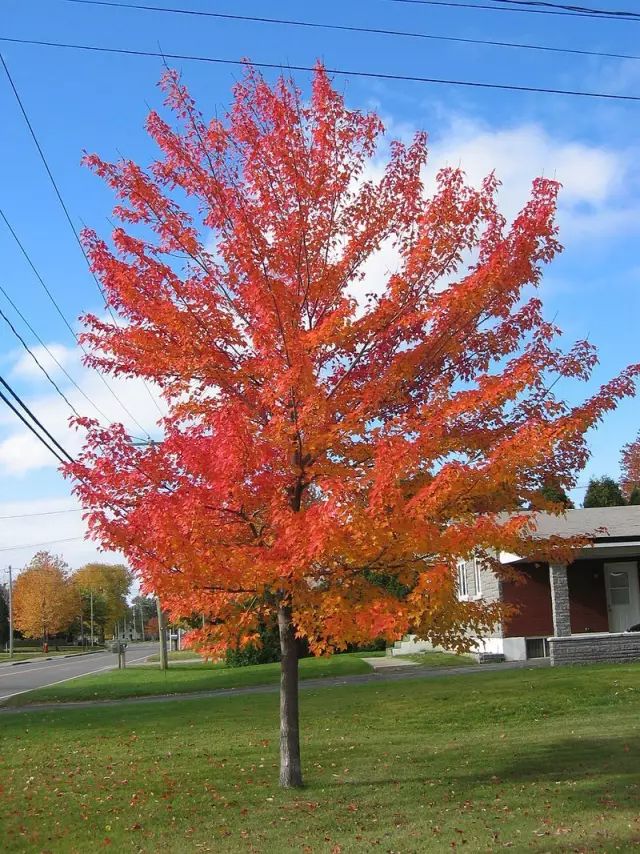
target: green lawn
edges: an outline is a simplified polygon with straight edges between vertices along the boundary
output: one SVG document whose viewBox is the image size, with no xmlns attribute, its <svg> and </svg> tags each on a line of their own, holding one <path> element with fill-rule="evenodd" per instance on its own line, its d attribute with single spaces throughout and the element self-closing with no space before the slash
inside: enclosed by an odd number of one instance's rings
<svg viewBox="0 0 640 854">
<path fill-rule="evenodd" d="M 426 667 L 457 667 L 477 664 L 477 660 L 472 655 L 459 655 L 436 651 L 427 651 L 419 653 L 412 653 L 407 655 L 397 656 L 393 658 L 401 663 L 403 659 L 408 659 L 416 662 Z"/>
<path fill-rule="evenodd" d="M 226 667 L 222 664 L 203 663 L 199 664 L 174 663 L 164 672 L 157 667 L 132 666 L 122 670 L 114 670 L 78 678 L 70 681 L 21 694 L 5 702 L 12 705 L 21 705 L 44 702 L 62 702 L 182 693 L 189 693 L 226 688 L 238 688 L 255 685 L 277 683 L 280 678 L 280 663 L 233 668 Z M 362 660 L 362 653 L 337 655 L 323 658 L 308 658 L 300 660 L 300 674 L 302 679 L 340 676 L 371 672 L 371 667 Z"/>
<path fill-rule="evenodd" d="M 192 650 L 182 650 L 178 651 L 172 651 L 168 652 L 169 661 L 175 661 L 199 659 L 198 653 Z M 159 662 L 160 658 L 158 653 L 151 655 L 148 659 L 149 662 Z"/>
<path fill-rule="evenodd" d="M 47 712 L 0 714 L 1 838 L 7 851 L 59 854 L 102 849 L 121 852 L 191 851 L 322 854 L 475 852 L 629 852 L 640 845 L 640 726 L 639 722 L 640 666 L 601 666 L 568 669 L 501 672 L 305 691 L 302 696 L 302 745 L 307 787 L 301 791 L 280 791 L 277 786 L 277 695 L 268 694 Z"/>
</svg>

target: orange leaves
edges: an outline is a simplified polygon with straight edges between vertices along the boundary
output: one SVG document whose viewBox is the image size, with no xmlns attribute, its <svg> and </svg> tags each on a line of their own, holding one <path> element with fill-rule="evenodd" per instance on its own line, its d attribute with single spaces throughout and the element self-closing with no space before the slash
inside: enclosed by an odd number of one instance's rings
<svg viewBox="0 0 640 854">
<path fill-rule="evenodd" d="M 172 71 L 161 82 L 174 122 L 151 113 L 147 127 L 161 154 L 147 172 L 127 159 L 111 165 L 93 154 L 86 161 L 115 190 L 122 226 L 115 230 L 112 245 L 86 231 L 86 247 L 111 304 L 127 322 L 118 327 L 89 316 L 85 336 L 93 361 L 117 373 L 150 377 L 162 387 L 168 411 L 163 443 L 137 448 L 117 426 L 104 431 L 88 421 L 85 449 L 77 464 L 66 468 L 88 513 L 92 532 L 104 545 L 122 549 L 174 618 L 206 615 L 193 641 L 212 651 L 253 637 L 258 621 L 272 619 L 279 603 L 292 605 L 296 630 L 317 652 L 380 635 L 393 639 L 411 630 L 462 647 L 468 634 L 501 618 L 495 606 L 457 602 L 452 578 L 457 557 L 477 549 L 489 558 L 499 549 L 525 554 L 534 547 L 525 519 L 498 515 L 525 505 L 549 479 L 569 485 L 586 459 L 585 431 L 634 389 L 638 368 L 629 369 L 581 406 L 571 408 L 553 394 L 556 376 L 588 379 L 597 359 L 593 347 L 582 341 L 565 353 L 555 344 L 560 330 L 544 319 L 541 300 L 529 292 L 540 284 L 543 267 L 559 250 L 554 219 L 558 184 L 543 178 L 534 182 L 530 198 L 511 224 L 499 214 L 497 177 L 491 173 L 477 189 L 467 183 L 462 169 L 442 169 L 429 197 L 425 191 L 426 135 L 420 132 L 409 145 L 392 143 L 381 166 L 379 117 L 349 109 L 320 66 L 307 99 L 289 80 L 270 85 L 249 66 L 225 119 L 206 119 Z M 392 271 L 373 284 L 370 277 L 380 249 L 393 255 Z"/>
<path fill-rule="evenodd" d="M 31 562 L 18 576 L 14 584 L 13 601 L 15 628 L 29 638 L 40 638 L 44 641 L 50 636 L 67 629 L 80 611 L 80 603 L 79 594 L 67 575 L 68 568 L 61 559 L 46 552 L 38 552 Z"/>
</svg>

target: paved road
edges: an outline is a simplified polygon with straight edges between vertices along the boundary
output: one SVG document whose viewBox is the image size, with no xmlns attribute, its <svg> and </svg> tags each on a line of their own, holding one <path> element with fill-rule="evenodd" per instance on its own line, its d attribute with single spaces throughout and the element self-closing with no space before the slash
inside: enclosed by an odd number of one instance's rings
<svg viewBox="0 0 640 854">
<path fill-rule="evenodd" d="M 0 702 L 12 696 L 37 688 L 63 682 L 76 677 L 112 668 L 117 665 L 117 656 L 108 651 L 67 658 L 58 657 L 47 660 L 38 660 L 10 665 L 0 664 Z M 157 643 L 142 643 L 129 646 L 127 650 L 127 663 L 139 662 L 157 650 Z"/>
</svg>

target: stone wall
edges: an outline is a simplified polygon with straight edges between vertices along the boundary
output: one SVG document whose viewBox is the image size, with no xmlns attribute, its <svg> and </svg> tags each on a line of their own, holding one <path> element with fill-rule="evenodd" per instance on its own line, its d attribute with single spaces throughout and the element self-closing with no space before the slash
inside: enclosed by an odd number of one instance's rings
<svg viewBox="0 0 640 854">
<path fill-rule="evenodd" d="M 599 633 L 575 635 L 549 638 L 551 666 L 578 664 L 585 664 L 602 662 L 621 663 L 640 661 L 640 633 L 628 633 Z"/>
</svg>

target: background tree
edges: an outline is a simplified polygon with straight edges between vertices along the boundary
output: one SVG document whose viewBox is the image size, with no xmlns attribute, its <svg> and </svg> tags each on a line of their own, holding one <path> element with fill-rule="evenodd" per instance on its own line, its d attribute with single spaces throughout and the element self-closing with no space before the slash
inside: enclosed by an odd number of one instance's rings
<svg viewBox="0 0 640 854">
<path fill-rule="evenodd" d="M 544 509 L 547 502 L 559 505 L 565 509 L 574 509 L 574 504 L 567 494 L 564 488 L 557 481 L 547 480 L 540 490 L 539 494 L 541 502 L 532 502 L 532 509 Z"/>
<path fill-rule="evenodd" d="M 629 501 L 630 505 L 640 503 L 637 499 L 637 491 L 640 490 L 640 433 L 637 438 L 623 447 L 621 454 L 621 484 L 624 494 L 629 498 L 635 490 L 636 496 L 633 501 Z"/>
<path fill-rule="evenodd" d="M 546 477 L 569 484 L 588 459 L 583 434 L 623 397 L 633 393 L 636 365 L 573 410 L 553 397 L 549 376 L 587 380 L 597 357 L 584 340 L 563 354 L 535 293 L 543 266 L 558 250 L 554 220 L 558 184 L 536 179 L 529 201 L 510 226 L 497 208 L 498 181 L 492 174 L 477 188 L 469 187 L 459 169 L 444 168 L 436 177 L 433 196 L 425 193 L 426 137 L 418 133 L 411 144 L 391 143 L 386 166 L 369 167 L 384 129 L 378 116 L 348 109 L 321 68 L 317 70 L 308 99 L 284 79 L 271 87 L 250 68 L 236 88 L 228 117 L 206 122 L 172 71 L 162 80 L 168 103 L 178 117 L 174 128 L 153 111 L 146 125 L 162 154 L 147 172 L 131 161 L 108 163 L 93 155 L 86 162 L 116 190 L 120 221 L 109 245 L 90 230 L 83 234 L 87 251 L 121 326 L 89 315 L 83 341 L 93 351 L 89 363 L 116 374 L 143 377 L 160 385 L 169 411 L 162 443 L 135 446 L 122 428 L 81 420 L 87 438 L 78 462 L 65 468 L 103 546 L 122 550 L 174 619 L 204 613 L 207 625 L 192 633 L 192 642 L 216 657 L 232 645 L 256 642 L 260 625 L 277 620 L 281 650 L 280 781 L 285 787 L 302 785 L 299 743 L 297 638 L 306 638 L 314 654 L 383 636 L 391 641 L 408 632 L 460 650 L 502 615 L 500 605 L 458 601 L 455 592 L 455 560 L 476 550 L 489 561 L 493 549 L 535 555 L 531 516 L 515 515 L 506 522 L 498 512 L 528 505 Z M 397 252 L 396 270 L 373 282 L 366 277 L 382 248 Z"/>
<path fill-rule="evenodd" d="M 605 476 L 598 478 L 592 478 L 589 482 L 583 504 L 584 508 L 605 507 L 622 506 L 627 503 L 620 487 L 611 477 Z"/>
<path fill-rule="evenodd" d="M 629 496 L 628 503 L 630 505 L 640 505 L 640 486 L 634 486 Z"/>
<path fill-rule="evenodd" d="M 68 629 L 80 611 L 77 591 L 69 579 L 67 565 L 62 559 L 42 550 L 36 554 L 29 564 L 17 577 L 14 583 L 13 593 L 14 625 L 27 638 L 40 638 L 46 643 L 50 637 Z"/>
<path fill-rule="evenodd" d="M 90 595 L 93 594 L 94 624 L 102 640 L 116 632 L 116 623 L 128 614 L 127 598 L 132 582 L 132 575 L 126 566 L 117 564 L 90 563 L 77 570 L 73 575 L 73 581 L 82 598 L 82 611 L 84 622 L 90 620 Z"/>
<path fill-rule="evenodd" d="M 136 628 L 141 631 L 144 626 L 144 635 L 150 634 L 152 637 L 154 633 L 148 629 L 150 621 L 155 618 L 157 619 L 156 611 L 157 609 L 155 598 L 139 595 L 132 599 L 131 606 L 132 620 Z M 155 633 L 157 635 L 157 625 Z"/>
<path fill-rule="evenodd" d="M 0 644 L 5 645 L 9 639 L 9 619 L 8 596 L 8 586 L 0 583 Z"/>
</svg>

